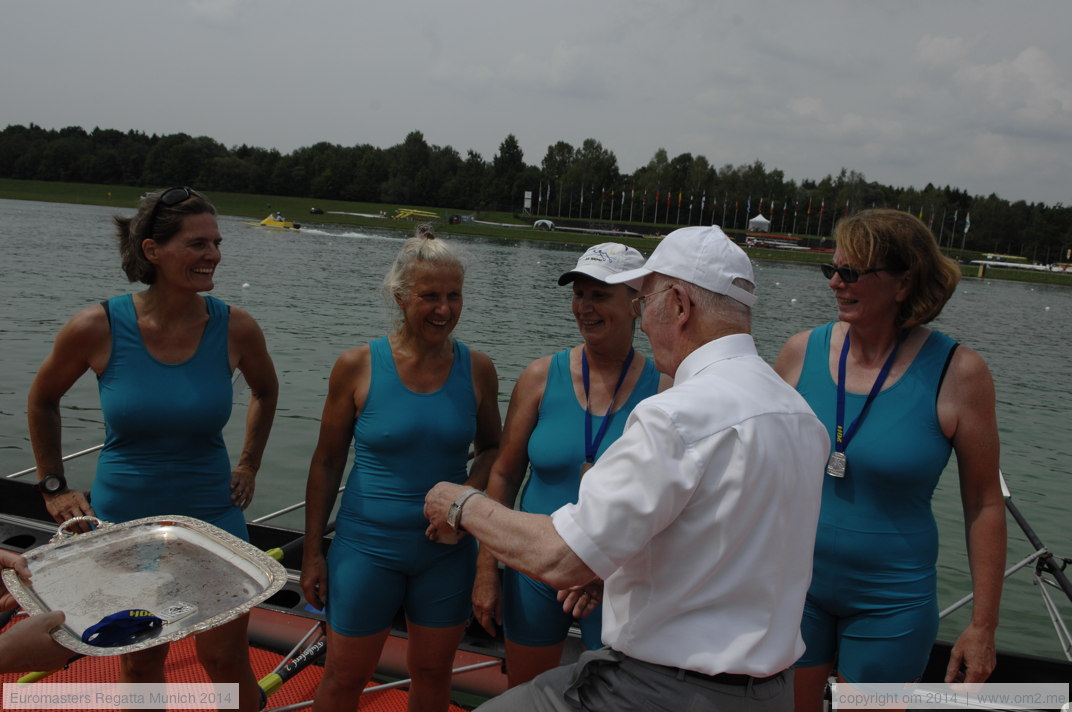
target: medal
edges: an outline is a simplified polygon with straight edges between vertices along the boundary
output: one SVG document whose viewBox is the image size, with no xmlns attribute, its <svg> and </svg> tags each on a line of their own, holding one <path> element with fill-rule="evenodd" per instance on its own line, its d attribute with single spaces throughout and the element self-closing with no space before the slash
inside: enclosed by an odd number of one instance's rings
<svg viewBox="0 0 1072 712">
<path fill-rule="evenodd" d="M 843 478 L 845 476 L 847 464 L 847 459 L 844 452 L 835 451 L 831 454 L 826 467 L 826 474 L 833 477 Z"/>
<path fill-rule="evenodd" d="M 907 335 L 907 331 L 900 334 L 878 375 L 858 415 L 846 430 L 844 426 L 846 391 L 846 365 L 850 341 L 849 331 L 846 331 L 839 361 L 838 371 L 834 449 L 829 458 L 825 472 L 830 477 L 845 478 L 847 471 L 847 458 L 845 451 L 857 429 L 869 406 L 881 389 L 895 360 L 900 345 Z"/>
</svg>

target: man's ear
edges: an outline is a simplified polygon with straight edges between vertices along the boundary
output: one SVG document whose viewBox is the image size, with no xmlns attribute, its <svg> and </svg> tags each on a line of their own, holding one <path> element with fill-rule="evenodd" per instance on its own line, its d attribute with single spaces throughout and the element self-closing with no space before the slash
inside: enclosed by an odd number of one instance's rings
<svg viewBox="0 0 1072 712">
<path fill-rule="evenodd" d="M 671 287 L 671 294 L 669 298 L 671 302 L 671 316 L 676 322 L 683 323 L 687 321 L 691 314 L 692 303 L 687 290 L 681 284 L 676 284 Z"/>
</svg>

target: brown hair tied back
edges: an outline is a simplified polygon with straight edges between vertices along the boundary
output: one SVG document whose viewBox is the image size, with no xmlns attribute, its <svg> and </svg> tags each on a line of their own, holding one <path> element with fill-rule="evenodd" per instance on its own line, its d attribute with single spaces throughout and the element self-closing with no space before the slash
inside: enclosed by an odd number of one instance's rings
<svg viewBox="0 0 1072 712">
<path fill-rule="evenodd" d="M 182 229 L 184 219 L 190 215 L 209 213 L 216 216 L 216 209 L 205 197 L 190 189 L 190 198 L 172 205 L 157 204 L 163 194 L 170 189 L 166 189 L 142 196 L 138 211 L 133 217 L 113 216 L 122 268 L 130 282 L 141 282 L 150 286 L 156 280 L 155 266 L 145 256 L 141 245 L 145 239 L 152 239 L 159 244 L 165 244 Z"/>
</svg>

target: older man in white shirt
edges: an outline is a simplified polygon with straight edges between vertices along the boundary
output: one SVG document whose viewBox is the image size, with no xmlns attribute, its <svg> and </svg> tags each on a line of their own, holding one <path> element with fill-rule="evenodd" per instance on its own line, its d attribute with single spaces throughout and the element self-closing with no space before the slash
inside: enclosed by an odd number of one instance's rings
<svg viewBox="0 0 1072 712">
<path fill-rule="evenodd" d="M 506 564 L 561 589 L 572 589 L 566 603 L 582 610 L 599 589 L 590 584 L 604 578 L 603 649 L 583 654 L 576 664 L 553 670 L 485 704 L 481 710 L 651 710 L 718 709 L 771 711 L 792 709 L 791 665 L 805 649 L 798 629 L 810 576 L 823 469 L 829 448 L 827 432 L 801 397 L 757 355 L 750 333 L 754 278 L 748 257 L 717 227 L 691 227 L 668 234 L 642 268 L 616 275 L 608 281 L 645 280 L 636 303 L 659 370 L 674 377 L 674 387 L 641 402 L 629 417 L 622 436 L 584 476 L 578 503 L 564 506 L 549 517 L 513 512 L 467 488 L 442 482 L 427 494 L 428 534 L 435 539 L 461 524 Z"/>
</svg>

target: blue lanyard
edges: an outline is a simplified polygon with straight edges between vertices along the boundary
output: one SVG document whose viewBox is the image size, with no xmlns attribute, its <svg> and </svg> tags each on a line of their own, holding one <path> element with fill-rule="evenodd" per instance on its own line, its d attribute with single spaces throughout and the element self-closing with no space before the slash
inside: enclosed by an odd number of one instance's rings
<svg viewBox="0 0 1072 712">
<path fill-rule="evenodd" d="M 843 453 L 857 430 L 858 426 L 869 406 L 881 389 L 887 377 L 903 340 L 906 334 L 901 334 L 891 352 L 887 358 L 859 414 L 850 425 L 847 431 L 844 430 L 846 364 L 850 341 L 849 333 L 847 329 L 839 361 L 838 374 L 835 451 Z"/>
<path fill-rule="evenodd" d="M 585 462 L 594 463 L 597 450 L 604 436 L 611 417 L 615 399 L 628 371 L 636 351 L 631 347 L 621 371 L 609 406 L 594 440 L 592 436 L 592 426 L 590 406 L 588 402 L 590 382 L 589 369 L 586 350 L 582 347 L 582 375 L 586 399 L 585 422 Z"/>
<path fill-rule="evenodd" d="M 83 642 L 91 645 L 105 647 L 116 647 L 138 642 L 159 633 L 164 620 L 143 609 L 128 609 L 104 617 L 97 623 L 85 629 L 81 637 Z"/>
</svg>

